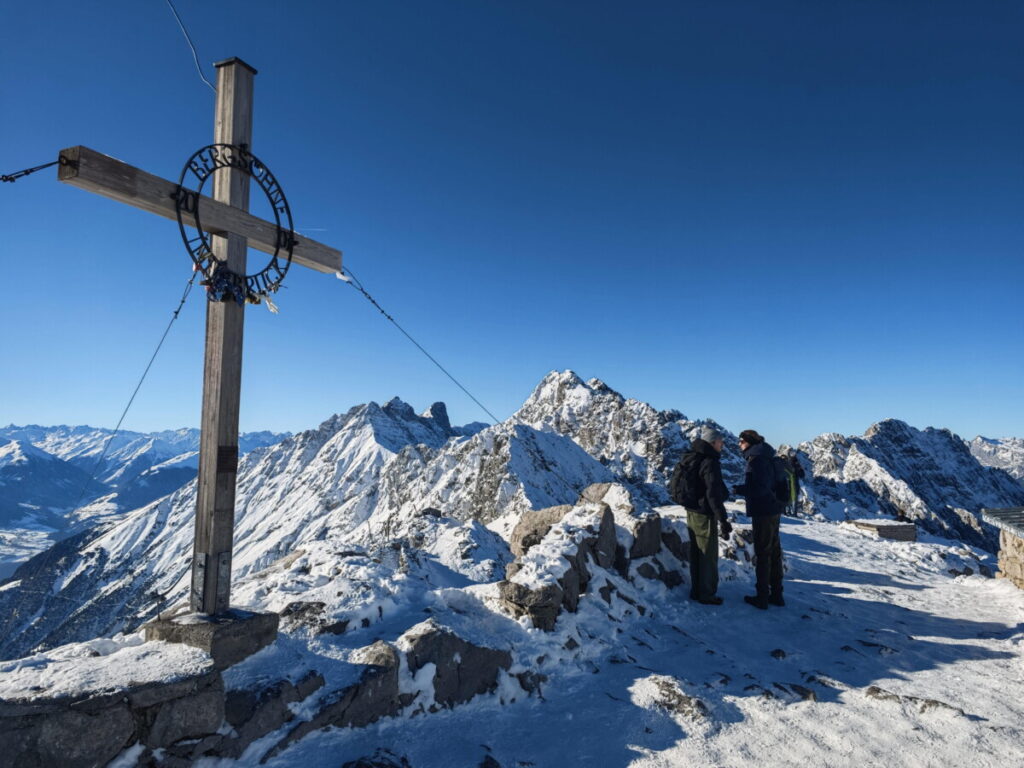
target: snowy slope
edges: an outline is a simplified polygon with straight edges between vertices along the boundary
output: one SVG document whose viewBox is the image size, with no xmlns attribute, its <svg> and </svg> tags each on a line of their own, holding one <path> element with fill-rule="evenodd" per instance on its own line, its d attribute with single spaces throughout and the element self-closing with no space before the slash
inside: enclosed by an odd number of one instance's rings
<svg viewBox="0 0 1024 768">
<path fill-rule="evenodd" d="M 309 641 L 310 663 L 316 665 L 379 638 L 390 639 L 428 611 L 435 621 L 473 634 L 476 641 L 512 651 L 515 663 L 548 675 L 539 698 L 508 687 L 454 709 L 416 717 L 410 712 L 361 729 L 334 729 L 315 733 L 266 763 L 273 768 L 332 768 L 371 756 L 384 765 L 430 768 L 477 766 L 556 768 L 569 765 L 645 768 L 692 765 L 737 766 L 971 766 L 1001 768 L 1024 761 L 1024 670 L 1019 663 L 1024 646 L 1024 594 L 1004 581 L 949 573 L 978 562 L 964 545 L 936 539 L 912 544 L 878 541 L 832 523 L 786 519 L 781 535 L 789 566 L 785 608 L 759 612 L 741 602 L 750 587 L 749 576 L 723 582 L 724 607 L 712 608 L 686 601 L 684 587 L 671 591 L 656 583 L 616 583 L 626 597 L 647 609 L 642 616 L 625 600 L 606 604 L 596 593 L 583 597 L 578 614 L 563 614 L 552 634 L 530 629 L 495 612 L 490 585 L 437 589 L 396 608 L 389 620 L 339 636 L 321 635 Z M 244 765 L 281 736 L 277 732 L 237 762 Z M 267 651 L 264 667 L 278 651 Z"/>
<path fill-rule="evenodd" d="M 968 443 L 971 453 L 983 465 L 1002 469 L 1024 484 L 1024 438 L 1008 438 L 994 439 L 977 436 Z"/>
<path fill-rule="evenodd" d="M 310 719 L 338 686 L 351 682 L 356 651 L 378 640 L 394 642 L 426 617 L 477 644 L 510 652 L 513 671 L 540 675 L 540 690 L 530 696 L 510 677 L 503 677 L 495 693 L 478 695 L 465 705 L 422 712 L 433 694 L 430 682 L 401 668 L 401 688 L 418 696 L 403 712 L 362 728 L 333 728 L 314 732 L 266 762 L 273 768 L 338 768 L 366 758 L 388 768 L 445 768 L 457 766 L 560 768 L 567 765 L 644 768 L 692 765 L 737 766 L 970 766 L 1000 768 L 1024 760 L 1024 593 L 1005 581 L 979 576 L 993 558 L 958 542 L 927 536 L 915 543 L 875 540 L 847 526 L 821 521 L 784 519 L 781 532 L 787 565 L 786 607 L 757 612 L 741 601 L 751 588 L 751 565 L 722 560 L 724 606 L 704 607 L 686 599 L 686 585 L 670 590 L 656 580 L 629 579 L 591 564 L 593 575 L 614 587 L 608 600 L 595 589 L 582 596 L 577 613 L 562 612 L 552 633 L 539 631 L 503 612 L 492 577 L 476 579 L 453 572 L 427 550 L 454 554 L 458 548 L 432 540 L 421 550 L 401 548 L 380 563 L 362 552 L 330 552 L 324 541 L 240 585 L 245 596 L 264 606 L 291 599 L 277 643 L 226 673 L 229 689 L 245 689 L 284 673 L 318 672 L 328 681 L 321 695 L 293 708 L 298 721 Z M 146 649 L 133 637 L 79 645 L 0 665 L 14 694 L 34 683 L 74 691 L 87 679 L 107 683 L 122 656 L 129 661 Z M 199 768 L 254 765 L 295 726 L 294 721 L 255 742 L 238 760 L 200 760 Z M 453 531 L 456 521 L 432 519 L 423 532 Z M 731 505 L 739 532 L 750 527 L 740 505 Z M 661 508 L 666 519 L 683 519 L 680 508 Z M 270 588 L 264 596 L 250 591 L 259 582 Z M 82 658 L 80 675 L 68 661 Z"/>
</svg>

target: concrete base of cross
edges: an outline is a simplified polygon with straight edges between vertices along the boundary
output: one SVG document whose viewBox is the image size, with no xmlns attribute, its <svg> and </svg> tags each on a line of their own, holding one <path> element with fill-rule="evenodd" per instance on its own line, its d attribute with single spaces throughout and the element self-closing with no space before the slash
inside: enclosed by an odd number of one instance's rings
<svg viewBox="0 0 1024 768">
<path fill-rule="evenodd" d="M 258 613 L 237 609 L 231 609 L 224 614 L 216 615 L 185 613 L 169 616 L 163 615 L 144 625 L 145 639 L 187 644 L 209 652 L 217 669 L 224 669 L 241 661 L 274 642 L 277 636 L 279 617 L 277 613 Z"/>
</svg>

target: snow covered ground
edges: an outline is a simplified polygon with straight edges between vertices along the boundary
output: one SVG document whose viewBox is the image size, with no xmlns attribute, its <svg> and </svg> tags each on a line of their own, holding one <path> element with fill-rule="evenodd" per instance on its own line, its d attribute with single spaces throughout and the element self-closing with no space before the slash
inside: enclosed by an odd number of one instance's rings
<svg viewBox="0 0 1024 768">
<path fill-rule="evenodd" d="M 787 560 L 786 607 L 760 612 L 741 602 L 751 586 L 749 569 L 732 569 L 720 589 L 726 603 L 717 609 L 687 601 L 685 585 L 669 591 L 657 581 L 635 585 L 632 595 L 646 610 L 643 616 L 618 599 L 609 607 L 593 590 L 582 599 L 578 614 L 563 613 L 553 634 L 529 628 L 494 611 L 492 584 L 438 589 L 396 609 L 380 623 L 339 636 L 321 635 L 307 644 L 282 641 L 321 668 L 378 638 L 389 639 L 423 617 L 425 607 L 437 618 L 482 643 L 511 649 L 517 661 L 549 675 L 538 699 L 508 685 L 452 710 L 389 718 L 363 729 L 334 729 L 313 734 L 270 761 L 267 765 L 336 768 L 351 760 L 371 756 L 416 768 L 489 765 L 551 767 L 574 765 L 644 768 L 691 765 L 1003 766 L 1024 764 L 1024 594 L 1005 581 L 978 576 L 979 562 L 992 566 L 989 557 L 960 543 L 931 538 L 915 543 L 877 541 L 845 525 L 783 518 L 782 534 Z M 239 762 L 208 759 L 197 764 L 207 767 L 241 765 L 281 735 L 277 733 L 256 744 Z M 238 668 L 238 675 L 271 663 L 285 650 L 274 647 Z M 570 637 L 581 645 L 572 651 L 564 648 Z M 974 575 L 952 575 L 969 567 Z"/>
</svg>

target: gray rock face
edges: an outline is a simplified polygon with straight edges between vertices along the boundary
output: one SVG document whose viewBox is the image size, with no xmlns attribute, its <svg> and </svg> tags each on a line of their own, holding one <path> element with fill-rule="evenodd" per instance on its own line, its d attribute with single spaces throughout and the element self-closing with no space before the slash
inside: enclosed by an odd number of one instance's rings
<svg viewBox="0 0 1024 768">
<path fill-rule="evenodd" d="M 600 522 L 596 529 L 589 528 L 578 545 L 570 543 L 562 554 L 569 566 L 559 579 L 557 585 L 544 585 L 540 587 L 528 587 L 510 580 L 499 583 L 499 591 L 507 607 L 517 616 L 529 615 L 535 627 L 549 631 L 553 630 L 557 616 L 562 607 L 572 612 L 577 610 L 579 598 L 586 590 L 591 578 L 587 565 L 588 557 L 600 567 L 609 568 L 615 563 L 616 541 L 614 516 L 607 504 L 600 502 L 602 506 Z M 520 568 L 515 567 L 506 572 L 513 576 Z M 560 514 L 560 518 L 571 511 L 571 507 Z"/>
<path fill-rule="evenodd" d="M 229 691 L 225 698 L 225 719 L 235 730 L 236 736 L 226 740 L 216 749 L 218 756 L 238 758 L 251 743 L 291 721 L 295 717 L 288 705 L 305 699 L 324 685 L 324 678 L 316 672 L 311 672 L 295 684 L 285 679 L 267 688 L 256 690 L 241 690 Z"/>
<path fill-rule="evenodd" d="M 663 547 L 665 548 L 682 563 L 689 563 L 689 546 L 688 539 L 685 543 L 679 532 L 673 528 L 662 530 L 661 538 Z"/>
<path fill-rule="evenodd" d="M 428 664 L 435 664 L 435 671 L 433 681 L 435 702 L 449 708 L 468 701 L 476 695 L 491 692 L 497 688 L 499 673 L 510 668 L 512 659 L 508 651 L 477 646 L 466 641 L 447 629 L 430 620 L 404 635 L 401 641 L 406 644 L 409 669 L 413 674 Z"/>
<path fill-rule="evenodd" d="M 499 583 L 499 592 L 504 603 L 515 616 L 529 615 L 535 627 L 547 631 L 553 631 L 563 600 L 563 590 L 558 585 L 547 585 L 539 589 L 531 589 L 518 583 L 506 580 Z"/>
<path fill-rule="evenodd" d="M 666 487 L 671 470 L 689 445 L 692 435 L 705 424 L 721 430 L 727 438 L 723 456 L 723 471 L 729 484 L 739 482 L 744 464 L 735 438 L 713 421 L 690 421 L 678 411 L 658 411 L 648 404 L 623 396 L 598 379 L 584 380 L 571 371 L 553 371 L 543 379 L 516 415 L 518 419 L 536 429 L 549 430 L 569 437 L 610 470 L 615 480 L 626 484 L 640 496 L 652 504 L 669 504 Z"/>
<path fill-rule="evenodd" d="M 358 682 L 329 695 L 317 715 L 310 720 L 299 724 L 264 757 L 264 761 L 278 754 L 289 745 L 315 731 L 329 726 L 348 727 L 363 727 L 385 716 L 397 714 L 403 705 L 399 692 L 398 676 L 399 672 L 399 656 L 394 647 L 383 641 L 377 642 L 355 653 L 353 660 L 367 665 Z"/>
<path fill-rule="evenodd" d="M 575 612 L 592 579 L 591 567 L 610 569 L 614 567 L 623 576 L 629 576 L 631 562 L 637 562 L 636 574 L 642 577 L 661 580 L 670 588 L 683 584 L 683 577 L 667 554 L 659 558 L 668 541 L 668 549 L 680 562 L 685 562 L 686 554 L 681 537 L 673 527 L 663 529 L 662 517 L 653 513 L 635 515 L 633 505 L 622 503 L 627 496 L 620 494 L 618 501 L 610 494 L 613 484 L 602 483 L 589 486 L 581 494 L 578 504 L 589 510 L 599 504 L 600 520 L 597 526 L 588 525 L 585 529 L 565 530 L 565 523 L 554 533 L 550 529 L 544 534 L 559 537 L 553 541 L 565 541 L 560 555 L 568 566 L 555 584 L 528 585 L 514 580 L 530 563 L 529 551 L 506 568 L 507 580 L 499 583 L 499 594 L 506 608 L 516 617 L 529 616 L 535 628 L 552 631 L 562 608 Z M 563 509 L 558 507 L 558 516 L 562 522 L 574 508 Z M 617 527 L 623 528 L 623 545 L 618 542 Z M 617 512 L 613 512 L 606 499 L 616 504 Z M 602 591 L 602 596 L 609 601 L 611 592 Z"/>
<path fill-rule="evenodd" d="M 634 536 L 634 542 L 629 552 L 629 556 L 632 560 L 655 555 L 662 548 L 661 532 L 661 516 L 654 514 L 648 514 L 638 518 L 630 533 Z"/>
<path fill-rule="evenodd" d="M 992 439 L 979 436 L 968 442 L 971 453 L 982 465 L 1002 469 L 1024 485 L 1024 438 L 1012 438 Z"/>
<path fill-rule="evenodd" d="M 559 505 L 537 510 L 529 510 L 523 513 L 512 532 L 510 540 L 510 548 L 513 554 L 518 557 L 524 554 L 534 545 L 540 542 L 554 524 L 558 522 L 572 509 L 572 505 Z"/>
</svg>

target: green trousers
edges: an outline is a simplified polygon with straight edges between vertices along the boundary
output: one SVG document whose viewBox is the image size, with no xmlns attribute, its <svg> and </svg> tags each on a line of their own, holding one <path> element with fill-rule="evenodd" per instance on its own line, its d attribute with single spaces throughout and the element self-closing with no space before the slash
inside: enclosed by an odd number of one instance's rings
<svg viewBox="0 0 1024 768">
<path fill-rule="evenodd" d="M 715 518 L 695 510 L 687 509 L 687 525 L 690 545 L 689 550 L 691 585 L 691 597 L 700 600 L 715 596 L 718 586 L 718 528 Z"/>
</svg>

